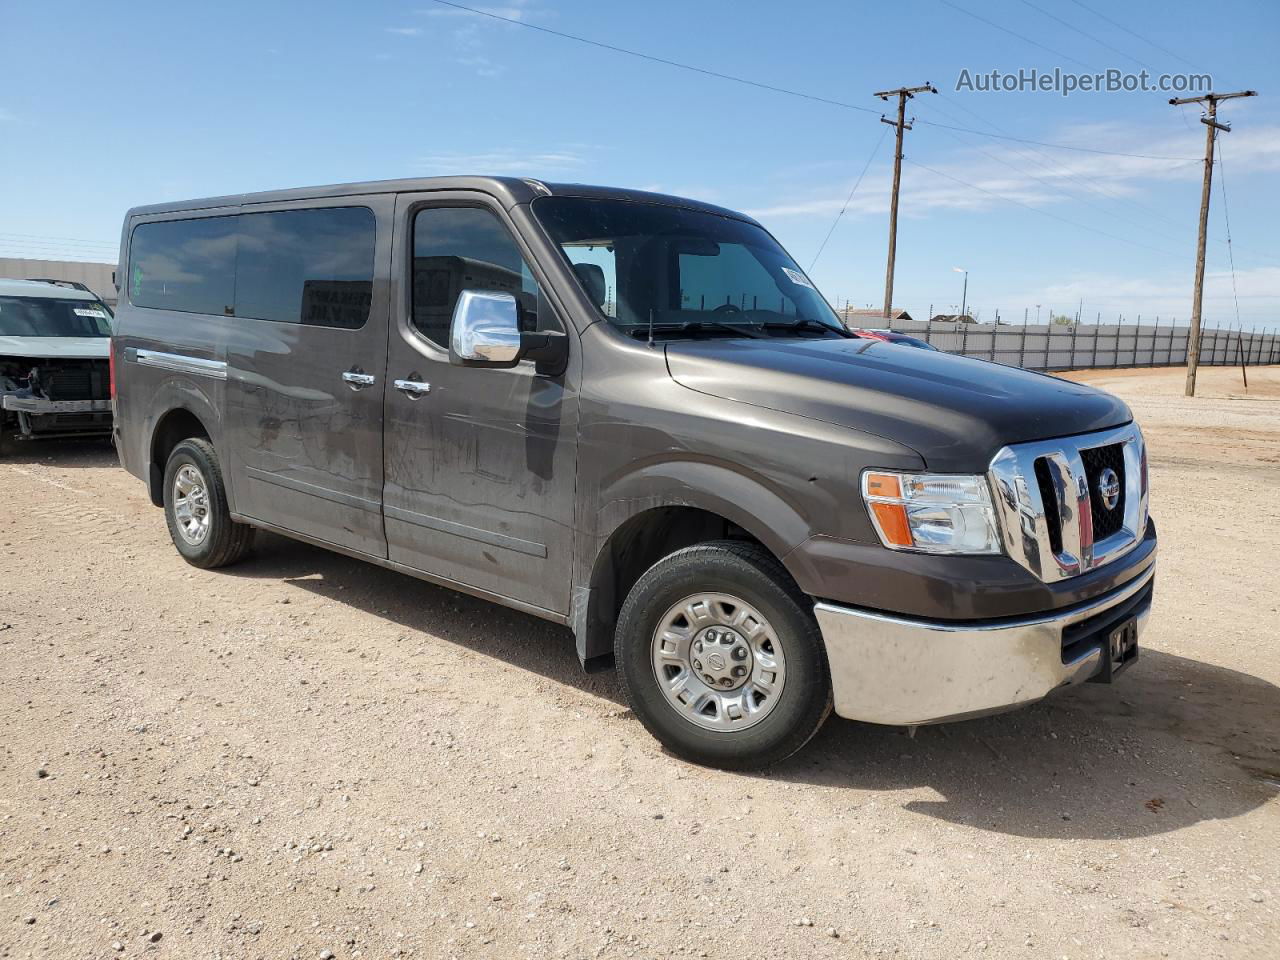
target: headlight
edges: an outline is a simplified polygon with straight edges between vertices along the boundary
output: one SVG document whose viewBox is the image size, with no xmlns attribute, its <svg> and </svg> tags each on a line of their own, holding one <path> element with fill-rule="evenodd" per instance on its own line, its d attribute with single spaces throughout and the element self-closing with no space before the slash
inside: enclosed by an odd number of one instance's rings
<svg viewBox="0 0 1280 960">
<path fill-rule="evenodd" d="M 883 544 L 890 549 L 945 554 L 995 554 L 1001 552 L 1001 542 L 987 482 L 984 476 L 936 474 L 911 474 L 869 470 L 862 474 L 862 493 L 877 532 Z"/>
</svg>

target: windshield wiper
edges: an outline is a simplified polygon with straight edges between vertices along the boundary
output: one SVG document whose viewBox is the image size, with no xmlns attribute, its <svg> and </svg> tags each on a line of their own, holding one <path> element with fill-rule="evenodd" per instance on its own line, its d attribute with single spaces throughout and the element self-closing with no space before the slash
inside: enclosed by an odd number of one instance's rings
<svg viewBox="0 0 1280 960">
<path fill-rule="evenodd" d="M 678 323 L 656 323 L 651 326 L 644 324 L 635 326 L 631 332 L 634 337 L 646 336 L 650 333 L 681 333 L 714 330 L 728 332 L 738 336 L 756 339 L 761 339 L 764 335 L 757 329 L 758 325 L 751 325 L 709 320 L 691 320 Z"/>
<path fill-rule="evenodd" d="M 762 327 L 767 330 L 772 329 L 797 331 L 806 329 L 834 333 L 843 338 L 856 338 L 856 335 L 842 328 L 835 327 L 810 318 L 802 318 L 793 322 L 772 321 L 763 323 Z"/>
</svg>

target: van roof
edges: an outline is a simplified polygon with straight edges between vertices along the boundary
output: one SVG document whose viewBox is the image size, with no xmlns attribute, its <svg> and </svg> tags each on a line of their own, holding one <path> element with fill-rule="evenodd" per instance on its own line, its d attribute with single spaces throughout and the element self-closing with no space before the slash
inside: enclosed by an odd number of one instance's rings
<svg viewBox="0 0 1280 960">
<path fill-rule="evenodd" d="M 0 278 L 0 296 L 16 296 L 84 301 L 97 299 L 94 293 L 42 281 Z"/>
<path fill-rule="evenodd" d="M 235 206 L 371 194 L 457 190 L 479 191 L 495 196 L 507 208 L 529 202 L 540 196 L 572 196 L 660 203 L 698 210 L 755 223 L 752 219 L 738 212 L 692 199 L 638 190 L 568 183 L 548 183 L 532 179 L 483 176 L 451 176 L 384 180 L 286 189 L 138 206 L 128 212 L 129 217 Z"/>
</svg>

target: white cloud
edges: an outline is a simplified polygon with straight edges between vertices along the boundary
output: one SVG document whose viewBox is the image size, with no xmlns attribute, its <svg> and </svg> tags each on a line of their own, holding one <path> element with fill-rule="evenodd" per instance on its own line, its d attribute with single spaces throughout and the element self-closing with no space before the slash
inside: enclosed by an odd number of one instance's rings
<svg viewBox="0 0 1280 960">
<path fill-rule="evenodd" d="M 423 32 L 421 27 L 386 27 L 385 32 L 402 36 L 420 36 Z"/>
<path fill-rule="evenodd" d="M 459 57 L 454 60 L 457 64 L 472 69 L 478 76 L 494 78 L 501 76 L 507 71 L 505 65 L 495 63 L 486 56 L 478 56 Z"/>
<path fill-rule="evenodd" d="M 455 175 L 476 174 L 513 174 L 525 176 L 535 176 L 553 173 L 564 173 L 583 167 L 588 160 L 580 154 L 563 150 L 537 152 L 512 149 L 499 149 L 486 152 L 466 153 L 440 153 L 423 156 L 414 161 L 415 165 L 426 173 Z"/>
<path fill-rule="evenodd" d="M 512 0 L 507 4 L 478 6 L 473 9 L 480 13 L 440 5 L 414 11 L 419 15 L 435 18 L 453 18 L 457 25 L 450 34 L 456 54 L 453 62 L 484 78 L 496 78 L 506 74 L 507 67 L 490 52 L 488 38 L 493 30 L 511 30 L 513 26 L 492 18 L 497 17 L 523 22 L 541 16 L 543 12 L 534 10 L 534 0 Z"/>
<path fill-rule="evenodd" d="M 1139 137 L 1132 130 L 1108 125 L 1068 128 L 1053 138 L 1058 141 L 1103 144 L 1103 149 L 1146 156 L 1114 156 L 1083 153 L 1071 154 L 994 140 L 977 144 L 966 138 L 954 148 L 951 159 L 926 163 L 942 177 L 913 164 L 909 153 L 903 172 L 904 217 L 918 217 L 940 209 L 977 211 L 1007 205 L 1007 199 L 1038 208 L 1065 207 L 1066 216 L 1075 204 L 1112 210 L 1123 220 L 1149 222 L 1148 216 L 1122 200 L 1140 197 L 1146 188 L 1162 182 L 1200 180 L 1203 161 L 1192 159 L 1176 162 L 1150 157 L 1193 157 L 1204 149 L 1198 137 Z M 1280 126 L 1262 126 L 1234 132 L 1224 161 L 1238 174 L 1280 170 Z M 851 179 L 812 189 L 750 212 L 758 218 L 831 217 L 844 205 Z M 864 179 L 849 206 L 848 215 L 881 214 L 887 210 L 890 185 L 886 149 L 882 146 L 879 162 Z M 910 135 L 915 138 L 949 133 L 921 125 Z"/>
<path fill-rule="evenodd" d="M 474 5 L 474 10 L 513 20 L 522 20 L 526 14 L 529 0 L 517 0 L 512 4 L 495 6 L 487 5 Z M 477 15 L 471 11 L 441 5 L 437 7 L 421 9 L 415 12 L 425 16 L 440 17 L 472 17 Z"/>
</svg>

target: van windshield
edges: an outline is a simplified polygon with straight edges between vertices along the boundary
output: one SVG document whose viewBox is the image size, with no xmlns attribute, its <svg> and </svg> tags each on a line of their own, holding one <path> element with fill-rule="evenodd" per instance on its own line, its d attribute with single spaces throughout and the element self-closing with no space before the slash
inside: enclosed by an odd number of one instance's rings
<svg viewBox="0 0 1280 960">
<path fill-rule="evenodd" d="M 629 334 L 644 336 L 652 326 L 657 333 L 757 336 L 769 335 L 848 336 L 830 307 L 795 262 L 764 229 L 741 220 L 666 204 L 576 197 L 542 197 L 533 201 L 532 208 L 540 223 L 565 254 L 590 300 L 608 321 Z"/>
<path fill-rule="evenodd" d="M 101 301 L 40 297 L 0 296 L 0 336 L 31 337 L 110 337 L 109 311 Z"/>
</svg>

